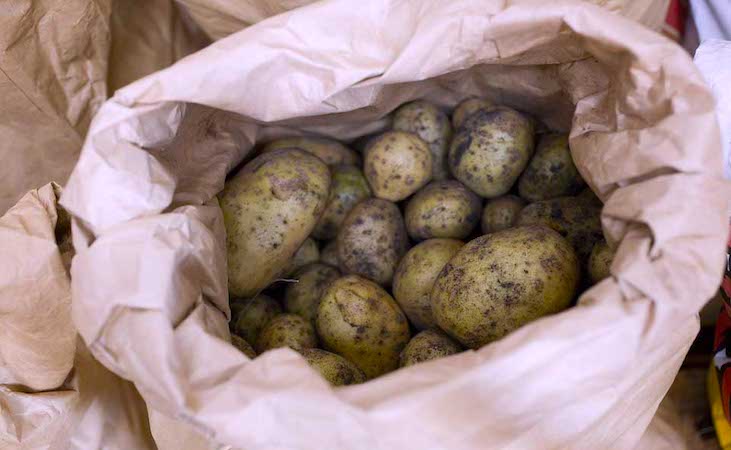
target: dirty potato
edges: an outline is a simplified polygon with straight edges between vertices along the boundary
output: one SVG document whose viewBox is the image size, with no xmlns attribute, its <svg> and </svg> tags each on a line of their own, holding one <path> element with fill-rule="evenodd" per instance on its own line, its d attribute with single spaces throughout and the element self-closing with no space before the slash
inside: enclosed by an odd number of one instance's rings
<svg viewBox="0 0 731 450">
<path fill-rule="evenodd" d="M 314 369 L 326 380 L 333 386 L 344 386 L 361 383 L 365 381 L 365 374 L 354 364 L 339 355 L 319 349 L 305 349 L 301 351 L 302 355 L 310 365 Z"/>
<path fill-rule="evenodd" d="M 330 265 L 337 268 L 340 264 L 338 260 L 337 249 L 337 240 L 333 239 L 324 245 L 320 252 L 320 262 Z"/>
<path fill-rule="evenodd" d="M 434 238 L 444 238 L 465 239 L 480 221 L 481 199 L 461 183 L 455 180 L 445 180 L 432 182 L 419 191 L 409 200 L 405 212 L 405 221 L 407 232 L 412 239 L 419 240 Z"/>
<path fill-rule="evenodd" d="M 436 106 L 426 101 L 413 101 L 402 106 L 395 111 L 393 119 L 393 130 L 409 132 L 417 135 L 428 145 L 432 156 L 432 175 L 434 180 L 442 180 L 449 177 L 447 162 L 447 153 L 452 134 L 452 129 L 447 115 Z"/>
<path fill-rule="evenodd" d="M 493 198 L 507 193 L 525 168 L 533 153 L 534 133 L 532 122 L 519 112 L 506 108 L 500 108 L 490 111 L 480 110 L 473 114 L 465 124 L 457 131 L 451 144 L 448 159 L 451 172 L 460 181 L 473 191 L 482 197 Z"/>
<path fill-rule="evenodd" d="M 245 340 L 239 336 L 235 335 L 231 335 L 231 343 L 240 351 L 245 354 L 248 358 L 253 359 L 257 356 L 256 353 L 250 344 Z"/>
<path fill-rule="evenodd" d="M 259 156 L 250 162 L 226 184 L 219 198 L 227 235 L 227 245 L 229 292 L 235 297 L 250 297 L 258 293 L 280 275 L 312 230 L 324 209 L 329 195 L 330 177 L 328 168 L 321 160 L 301 150 L 275 150 Z"/>
<path fill-rule="evenodd" d="M 579 280 L 579 265 L 575 252 L 569 243 L 556 232 L 545 226 L 527 226 L 514 228 L 482 236 L 467 243 L 447 264 L 435 282 L 431 297 L 433 315 L 439 327 L 466 347 L 475 349 L 501 338 L 512 331 L 543 316 L 559 312 L 568 307 L 576 294 Z"/>
<path fill-rule="evenodd" d="M 477 97 L 471 97 L 460 102 L 454 110 L 452 116 L 452 122 L 455 130 L 462 126 L 467 118 L 479 111 L 491 111 L 497 107 L 494 103 L 486 99 Z"/>
<path fill-rule="evenodd" d="M 570 152 L 567 134 L 548 134 L 541 137 L 538 143 L 535 154 L 520 177 L 518 184 L 519 193 L 522 198 L 532 202 L 577 194 L 585 183 L 575 166 Z"/>
<path fill-rule="evenodd" d="M 360 165 L 360 158 L 357 152 L 334 140 L 320 137 L 292 137 L 275 140 L 266 145 L 262 152 L 263 153 L 279 149 L 290 149 L 294 148 L 302 150 L 317 157 L 329 166 L 345 164 L 350 165 Z"/>
<path fill-rule="evenodd" d="M 459 353 L 462 349 L 460 345 L 440 330 L 431 329 L 420 332 L 411 339 L 400 355 L 400 367 L 405 367 Z"/>
<path fill-rule="evenodd" d="M 289 283 L 285 289 L 284 300 L 285 310 L 290 313 L 298 315 L 309 321 L 314 323 L 317 313 L 318 306 L 325 289 L 331 282 L 340 277 L 340 273 L 337 268 L 321 263 L 312 263 L 300 269 L 294 276 L 298 282 Z"/>
<path fill-rule="evenodd" d="M 356 275 L 348 275 L 332 282 L 326 291 L 319 306 L 316 324 L 317 331 L 325 348 L 342 356 L 357 365 L 365 374 L 370 379 L 394 370 L 398 367 L 400 353 L 409 341 L 409 326 L 405 316 L 391 296 L 376 283 Z"/>
<path fill-rule="evenodd" d="M 317 346 L 317 340 L 312 323 L 295 314 L 282 314 L 273 318 L 262 330 L 257 340 L 256 345 L 257 353 L 261 354 L 268 350 L 284 347 L 288 347 L 296 351 L 300 351 L 306 348 L 313 348 Z"/>
<path fill-rule="evenodd" d="M 319 248 L 316 241 L 311 238 L 307 238 L 298 249 L 282 275 L 285 277 L 290 277 L 298 270 L 308 264 L 316 262 L 320 259 Z"/>
<path fill-rule="evenodd" d="M 248 300 L 240 310 L 235 320 L 234 330 L 236 334 L 244 338 L 247 342 L 255 344 L 261 331 L 265 325 L 276 316 L 282 313 L 282 309 L 279 303 L 274 299 L 264 294 L 260 294 L 255 297 Z"/>
<path fill-rule="evenodd" d="M 370 188 L 362 172 L 358 167 L 350 165 L 331 166 L 331 188 L 328 203 L 312 234 L 316 238 L 324 240 L 334 238 L 347 213 L 359 202 L 371 196 Z"/>
<path fill-rule="evenodd" d="M 588 260 L 588 273 L 592 283 L 595 284 L 611 275 L 610 269 L 614 256 L 615 251 L 611 249 L 605 240 L 601 240 L 594 245 Z"/>
<path fill-rule="evenodd" d="M 446 264 L 459 250 L 465 244 L 461 241 L 452 239 L 429 239 L 415 246 L 408 251 L 399 264 L 394 277 L 392 291 L 395 299 L 415 328 L 423 330 L 437 326 L 431 310 L 431 292 L 435 281 Z"/>
<path fill-rule="evenodd" d="M 372 198 L 363 201 L 354 207 L 348 215 L 342 225 L 337 238 L 338 259 L 341 265 L 341 269 L 348 273 L 358 274 L 374 281 L 382 285 L 390 285 L 395 270 L 400 260 L 407 250 L 408 243 L 403 219 L 398 208 L 394 203 L 382 199 Z"/>
<path fill-rule="evenodd" d="M 499 231 L 513 227 L 517 221 L 520 212 L 525 205 L 524 201 L 518 197 L 513 195 L 505 195 L 488 201 L 483 210 L 481 220 L 483 233 L 486 234 Z"/>
<path fill-rule="evenodd" d="M 374 195 L 379 198 L 396 202 L 407 198 L 431 180 L 432 176 L 432 157 L 428 145 L 415 134 L 401 131 L 389 131 L 370 141 L 364 156 L 364 169 L 365 175 Z"/>
</svg>

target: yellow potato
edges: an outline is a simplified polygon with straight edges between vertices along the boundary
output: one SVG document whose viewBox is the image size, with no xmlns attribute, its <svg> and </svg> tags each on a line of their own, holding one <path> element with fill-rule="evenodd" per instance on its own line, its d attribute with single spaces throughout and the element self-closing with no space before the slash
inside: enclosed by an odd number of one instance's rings
<svg viewBox="0 0 731 450">
<path fill-rule="evenodd" d="M 321 376 L 334 386 L 343 386 L 361 383 L 365 381 L 365 374 L 354 364 L 339 355 L 319 349 L 305 349 L 301 352 L 303 356 L 312 367 L 319 372 Z"/>
<path fill-rule="evenodd" d="M 334 140 L 325 138 L 315 137 L 293 137 L 275 140 L 268 144 L 262 151 L 262 153 L 280 149 L 300 149 L 317 157 L 330 166 L 343 164 L 356 165 L 360 165 L 360 158 L 357 152 Z"/>
<path fill-rule="evenodd" d="M 401 106 L 395 111 L 393 121 L 393 130 L 409 132 L 418 135 L 429 147 L 432 157 L 432 174 L 434 180 L 442 180 L 449 177 L 449 172 L 446 160 L 449 144 L 452 134 L 452 129 L 447 115 L 434 105 L 425 101 L 414 101 Z"/>
<path fill-rule="evenodd" d="M 413 240 L 420 240 L 434 238 L 444 238 L 463 239 L 468 237 L 479 221 L 482 201 L 479 197 L 456 180 L 445 180 L 430 183 L 414 195 L 408 202 L 405 213 L 405 222 L 408 234 Z"/>
<path fill-rule="evenodd" d="M 325 240 L 334 238 L 348 213 L 357 203 L 371 196 L 370 188 L 361 170 L 355 166 L 345 165 L 331 166 L 331 174 L 332 180 L 330 197 L 328 203 L 313 232 L 313 236 L 321 240 Z"/>
<path fill-rule="evenodd" d="M 565 196 L 577 194 L 585 183 L 574 164 L 570 151 L 568 141 L 568 136 L 564 134 L 549 134 L 541 136 L 535 154 L 520 177 L 518 184 L 519 193 L 522 198 L 532 202 Z"/>
<path fill-rule="evenodd" d="M 487 99 L 476 97 L 470 97 L 459 103 L 452 114 L 452 122 L 455 129 L 459 128 L 464 124 L 465 120 L 478 111 L 482 110 L 487 112 L 497 108 L 497 105 Z"/>
<path fill-rule="evenodd" d="M 400 355 L 400 367 L 407 367 L 416 364 L 444 357 L 458 353 L 462 350 L 461 346 L 440 330 L 435 329 L 431 329 L 420 332 L 411 339 Z"/>
<path fill-rule="evenodd" d="M 364 172 L 373 193 L 376 197 L 396 202 L 408 197 L 430 181 L 432 177 L 432 156 L 428 146 L 421 138 L 414 134 L 401 131 L 389 131 L 370 141 L 366 150 L 364 160 Z"/>
<path fill-rule="evenodd" d="M 486 234 L 510 228 L 516 224 L 520 212 L 525 205 L 525 202 L 517 196 L 509 195 L 505 195 L 488 201 L 483 210 L 482 215 L 482 232 Z"/>
</svg>

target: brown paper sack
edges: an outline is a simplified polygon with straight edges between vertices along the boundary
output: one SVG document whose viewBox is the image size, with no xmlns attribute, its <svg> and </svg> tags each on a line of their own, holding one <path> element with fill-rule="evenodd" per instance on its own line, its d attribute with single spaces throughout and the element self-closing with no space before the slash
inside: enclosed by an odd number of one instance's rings
<svg viewBox="0 0 731 450">
<path fill-rule="evenodd" d="M 219 41 L 163 71 L 120 90 L 98 113 L 61 202 L 74 216 L 76 255 L 72 268 L 73 320 L 96 358 L 119 375 L 133 381 L 151 408 L 186 425 L 212 444 L 245 449 L 631 449 L 638 442 L 673 379 L 698 328 L 697 312 L 720 284 L 727 226 L 718 134 L 712 98 L 685 51 L 668 40 L 635 23 L 586 3 L 470 0 L 412 2 L 331 0 L 279 15 Z M 404 102 L 424 98 L 449 109 L 466 96 L 477 94 L 534 114 L 554 129 L 571 131 L 572 154 L 581 173 L 605 202 L 602 218 L 607 238 L 619 246 L 610 277 L 582 295 L 578 307 L 537 321 L 484 348 L 400 370 L 359 386 L 331 389 L 298 354 L 286 348 L 268 352 L 251 362 L 229 344 L 224 227 L 214 194 L 222 190 L 225 174 L 248 156 L 255 143 L 290 134 L 315 133 L 346 140 L 386 128 L 387 114 Z"/>
<path fill-rule="evenodd" d="M 55 184 L 49 184 L 27 194 L 0 219 L 0 449 L 155 449 L 144 403 L 132 384 L 120 378 L 93 359 L 83 342 L 79 339 L 72 321 L 70 282 L 65 264 L 71 251 L 70 241 L 64 239 L 59 247 L 56 238 L 64 235 L 64 212 L 56 206 L 60 188 Z"/>
</svg>

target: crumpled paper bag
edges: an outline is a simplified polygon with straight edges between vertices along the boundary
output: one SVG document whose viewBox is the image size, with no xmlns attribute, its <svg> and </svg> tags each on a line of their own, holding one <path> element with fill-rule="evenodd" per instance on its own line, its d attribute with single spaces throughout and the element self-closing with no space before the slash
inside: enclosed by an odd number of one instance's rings
<svg viewBox="0 0 731 450">
<path fill-rule="evenodd" d="M 79 339 L 72 321 L 70 282 L 65 263 L 72 249 L 64 244 L 57 246 L 58 235 L 63 233 L 63 210 L 57 208 L 59 185 L 49 184 L 27 194 L 0 219 L 0 449 L 155 449 L 144 403 L 132 384 L 120 378 L 94 360 L 83 342 Z"/>
<path fill-rule="evenodd" d="M 720 144 L 712 97 L 683 49 L 640 25 L 586 3 L 471 0 L 409 2 L 329 0 L 277 16 L 221 40 L 166 69 L 122 89 L 99 110 L 61 202 L 74 216 L 76 255 L 72 268 L 73 318 L 95 357 L 114 372 L 133 381 L 151 408 L 195 430 L 212 444 L 247 449 L 481 449 L 485 448 L 628 449 L 635 447 L 672 381 L 698 328 L 697 310 L 713 295 L 721 280 L 726 229 L 724 185 L 720 168 Z M 332 389 L 295 352 L 282 348 L 251 361 L 229 344 L 224 228 L 215 195 L 223 186 L 225 174 L 250 155 L 254 143 L 296 133 L 317 133 L 346 140 L 385 128 L 388 113 L 404 102 L 423 97 L 447 108 L 474 93 L 534 114 L 553 129 L 569 130 L 573 156 L 582 175 L 605 202 L 602 218 L 606 236 L 618 249 L 611 276 L 584 294 L 575 308 L 535 322 L 486 347 L 395 372 L 362 385 Z"/>
</svg>

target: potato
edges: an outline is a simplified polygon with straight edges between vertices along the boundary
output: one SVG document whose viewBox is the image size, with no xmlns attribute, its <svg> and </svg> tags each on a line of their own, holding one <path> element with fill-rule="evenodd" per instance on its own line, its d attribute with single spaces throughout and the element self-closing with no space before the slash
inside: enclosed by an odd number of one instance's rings
<svg viewBox="0 0 731 450">
<path fill-rule="evenodd" d="M 239 336 L 235 335 L 231 335 L 231 343 L 240 351 L 245 354 L 248 358 L 253 359 L 257 356 L 254 350 L 248 342 Z"/>
<path fill-rule="evenodd" d="M 413 133 L 420 137 L 429 147 L 432 157 L 432 175 L 434 180 L 442 180 L 450 177 L 446 160 L 449 144 L 452 134 L 452 129 L 447 115 L 434 105 L 425 101 L 413 101 L 402 106 L 395 111 L 393 119 L 393 130 L 402 131 Z"/>
<path fill-rule="evenodd" d="M 409 341 L 409 326 L 405 316 L 391 296 L 376 283 L 356 275 L 347 275 L 331 283 L 321 300 L 316 321 L 317 332 L 320 337 L 325 349 L 335 352 L 357 365 L 365 374 L 370 379 L 396 369 L 398 365 L 400 353 Z"/>
<path fill-rule="evenodd" d="M 389 131 L 371 140 L 364 155 L 364 169 L 365 175 L 374 195 L 379 198 L 396 202 L 408 197 L 430 181 L 432 177 L 432 157 L 428 145 L 420 138 L 414 134 L 401 131 Z"/>
<path fill-rule="evenodd" d="M 476 97 L 470 97 L 459 103 L 453 112 L 452 117 L 452 121 L 454 129 L 457 129 L 463 125 L 465 120 L 472 115 L 480 110 L 489 111 L 496 109 L 496 105 L 487 99 Z"/>
<path fill-rule="evenodd" d="M 480 196 L 490 198 L 501 196 L 509 191 L 526 166 L 533 153 L 534 133 L 532 122 L 526 117 L 516 111 L 506 108 L 500 108 L 489 112 L 482 110 L 475 112 L 464 125 L 458 129 L 451 144 L 448 159 L 451 172 L 460 181 Z"/>
<path fill-rule="evenodd" d="M 320 257 L 319 248 L 316 241 L 311 238 L 307 238 L 302 244 L 296 252 L 287 267 L 282 276 L 286 277 L 290 277 L 301 268 L 308 264 L 319 261 Z"/>
<path fill-rule="evenodd" d="M 401 261 L 394 276 L 392 293 L 394 297 L 414 327 L 421 330 L 436 327 L 436 323 L 432 315 L 431 306 L 431 292 L 435 281 L 446 264 L 459 250 L 465 244 L 461 241 L 450 239 L 431 239 L 418 244 L 408 251 Z"/>
<path fill-rule="evenodd" d="M 317 309 L 325 289 L 332 281 L 340 277 L 340 271 L 334 267 L 320 263 L 312 263 L 300 269 L 295 275 L 297 282 L 288 284 L 285 290 L 284 299 L 285 310 L 290 313 L 298 315 L 309 321 L 314 323 L 317 313 Z"/>
<path fill-rule="evenodd" d="M 354 364 L 339 355 L 319 349 L 304 349 L 301 353 L 313 369 L 319 372 L 322 377 L 334 386 L 343 386 L 361 383 L 365 381 L 365 374 Z"/>
<path fill-rule="evenodd" d="M 564 134 L 549 134 L 541 136 L 535 154 L 520 177 L 518 184 L 519 193 L 522 198 L 532 202 L 576 194 L 585 185 L 572 159 L 568 143 L 568 136 Z"/>
<path fill-rule="evenodd" d="M 256 343 L 260 333 L 265 325 L 276 316 L 282 313 L 282 309 L 279 303 L 271 297 L 261 294 L 251 299 L 243 306 L 235 319 L 234 332 L 250 343 Z"/>
<path fill-rule="evenodd" d="M 313 348 L 317 346 L 317 339 L 312 323 L 295 314 L 282 314 L 273 318 L 262 330 L 256 342 L 256 349 L 259 354 L 272 349 L 284 347 L 288 347 L 296 351 L 300 351 L 306 348 Z"/>
<path fill-rule="evenodd" d="M 578 254 L 583 267 L 585 267 L 594 244 L 603 238 L 600 219 L 600 208 L 592 205 L 575 197 L 562 197 L 554 199 L 542 201 L 530 204 L 521 210 L 516 224 L 520 225 L 541 224 L 549 227 L 558 232 L 570 242 Z"/>
<path fill-rule="evenodd" d="M 606 241 L 602 240 L 594 245 L 588 260 L 588 273 L 592 283 L 595 284 L 611 275 L 610 269 L 615 253 L 608 245 Z"/>
<path fill-rule="evenodd" d="M 348 212 L 359 202 L 371 196 L 370 188 L 362 172 L 358 167 L 350 165 L 331 166 L 331 188 L 328 203 L 313 232 L 313 236 L 319 239 L 331 239 L 336 236 L 339 228 Z"/>
<path fill-rule="evenodd" d="M 466 243 L 444 268 L 435 282 L 431 297 L 433 315 L 439 327 L 468 348 L 477 349 L 540 317 L 561 311 L 570 305 L 577 291 L 579 276 L 579 267 L 576 255 L 570 244 L 556 232 L 545 226 L 529 226 L 514 228 L 482 236 Z"/>
<path fill-rule="evenodd" d="M 334 267 L 339 267 L 339 264 L 337 250 L 337 241 L 334 239 L 325 244 L 320 253 L 320 262 L 330 265 Z"/>
<path fill-rule="evenodd" d="M 400 260 L 407 250 L 408 243 L 403 219 L 397 206 L 393 203 L 380 199 L 372 198 L 363 201 L 354 207 L 344 221 L 337 237 L 337 250 L 341 270 L 366 277 L 382 285 L 390 285 L 395 270 Z"/>
<path fill-rule="evenodd" d="M 481 199 L 461 183 L 454 180 L 445 180 L 430 183 L 414 195 L 408 202 L 405 212 L 405 222 L 407 231 L 410 237 L 415 240 L 420 240 L 432 238 L 446 238 L 463 239 L 470 235 L 480 219 Z"/>
<path fill-rule="evenodd" d="M 483 233 L 486 234 L 499 231 L 513 227 L 517 221 L 520 212 L 525 205 L 524 201 L 518 197 L 513 195 L 505 195 L 488 201 L 483 210 L 481 220 Z"/>
<path fill-rule="evenodd" d="M 400 362 L 399 367 L 405 367 L 424 362 L 444 357 L 458 353 L 462 350 L 460 345 L 440 330 L 431 329 L 420 332 L 411 339 L 400 355 Z"/>
<path fill-rule="evenodd" d="M 250 162 L 228 182 L 219 197 L 227 235 L 228 283 L 230 295 L 237 297 L 253 297 L 280 275 L 312 230 L 324 209 L 329 195 L 330 177 L 328 168 L 321 160 L 301 150 L 275 150 L 259 156 Z"/>
<path fill-rule="evenodd" d="M 330 139 L 317 137 L 292 137 L 275 140 L 268 144 L 261 152 L 264 153 L 279 149 L 290 149 L 294 148 L 302 150 L 319 158 L 326 164 L 330 166 L 343 164 L 354 165 L 360 165 L 360 158 L 357 152 L 336 141 Z"/>
</svg>

